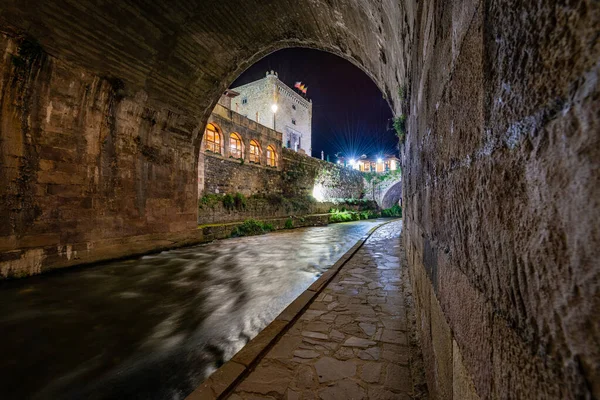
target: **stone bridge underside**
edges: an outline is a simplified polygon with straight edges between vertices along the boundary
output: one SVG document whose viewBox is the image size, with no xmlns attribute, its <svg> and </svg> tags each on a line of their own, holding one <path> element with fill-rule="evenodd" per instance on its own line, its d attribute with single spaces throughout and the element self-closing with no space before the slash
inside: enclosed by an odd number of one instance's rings
<svg viewBox="0 0 600 400">
<path fill-rule="evenodd" d="M 600 396 L 599 204 L 600 192 L 599 93 L 598 89 L 600 4 L 595 0 L 550 1 L 405 0 L 220 1 L 70 0 L 5 0 L 0 10 L 0 130 L 0 271 L 3 276 L 20 276 L 181 243 L 196 226 L 197 158 L 202 129 L 221 92 L 248 66 L 270 52 L 293 45 L 327 50 L 356 64 L 376 82 L 395 113 L 408 115 L 408 135 L 403 150 L 404 239 L 410 264 L 430 393 L 437 399 L 501 398 L 587 398 Z"/>
</svg>

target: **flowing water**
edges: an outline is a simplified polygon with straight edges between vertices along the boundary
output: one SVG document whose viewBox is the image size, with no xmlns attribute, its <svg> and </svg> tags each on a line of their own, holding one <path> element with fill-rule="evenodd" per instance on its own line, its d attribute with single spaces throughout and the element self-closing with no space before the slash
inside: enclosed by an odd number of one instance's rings
<svg viewBox="0 0 600 400">
<path fill-rule="evenodd" d="M 218 367 L 237 352 L 351 247 L 358 240 L 382 220 L 355 222 L 278 232 L 261 236 L 231 239 L 146 256 L 135 259 L 107 263 L 20 280 L 0 283 L 0 399 L 182 399 Z"/>
</svg>

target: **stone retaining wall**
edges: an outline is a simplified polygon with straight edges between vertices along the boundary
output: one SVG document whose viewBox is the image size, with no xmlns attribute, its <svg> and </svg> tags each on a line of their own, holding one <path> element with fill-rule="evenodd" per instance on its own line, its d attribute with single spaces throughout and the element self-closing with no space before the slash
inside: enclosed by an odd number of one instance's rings
<svg viewBox="0 0 600 400">
<path fill-rule="evenodd" d="M 548 0 L 532 2 L 427 0 L 419 3 L 411 84 L 405 112 L 409 113 L 408 131 L 403 160 L 405 243 L 409 260 L 429 386 L 433 399 L 580 399 L 600 396 L 600 346 L 599 311 L 600 205 L 600 172 L 598 59 L 597 27 L 600 20 L 600 7 L 587 1 L 566 4 Z"/>
</svg>

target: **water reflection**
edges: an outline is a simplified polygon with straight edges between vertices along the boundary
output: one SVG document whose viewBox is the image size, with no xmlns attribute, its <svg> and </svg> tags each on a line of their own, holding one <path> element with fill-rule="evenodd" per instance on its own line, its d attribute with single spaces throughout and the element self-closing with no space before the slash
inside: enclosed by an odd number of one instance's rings
<svg viewBox="0 0 600 400">
<path fill-rule="evenodd" d="M 182 399 L 223 362 L 229 359 L 273 319 L 362 236 L 380 221 L 363 221 L 288 231 L 253 237 L 233 239 L 127 260 L 0 284 L 0 355 L 0 381 L 4 398 L 15 399 L 33 398 L 40 399 Z"/>
</svg>

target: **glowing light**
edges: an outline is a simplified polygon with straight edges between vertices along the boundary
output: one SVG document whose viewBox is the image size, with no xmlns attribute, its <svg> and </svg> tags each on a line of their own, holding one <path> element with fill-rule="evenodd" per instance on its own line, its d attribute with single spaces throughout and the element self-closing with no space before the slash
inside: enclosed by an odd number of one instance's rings
<svg viewBox="0 0 600 400">
<path fill-rule="evenodd" d="M 349 162 L 350 165 L 353 166 L 355 165 L 356 161 L 354 159 L 350 159 Z"/>
<path fill-rule="evenodd" d="M 276 104 L 272 104 L 271 109 L 273 113 L 276 113 L 278 110 L 278 105 Z"/>
<path fill-rule="evenodd" d="M 342 162 L 339 160 L 338 159 L 337 164 L 340 164 Z"/>
<path fill-rule="evenodd" d="M 324 189 L 322 185 L 318 184 L 314 186 L 312 194 L 316 201 L 321 202 L 323 202 L 325 199 Z"/>
<path fill-rule="evenodd" d="M 377 161 L 377 163 L 382 163 L 383 162 L 382 158 L 378 158 Z"/>
</svg>

